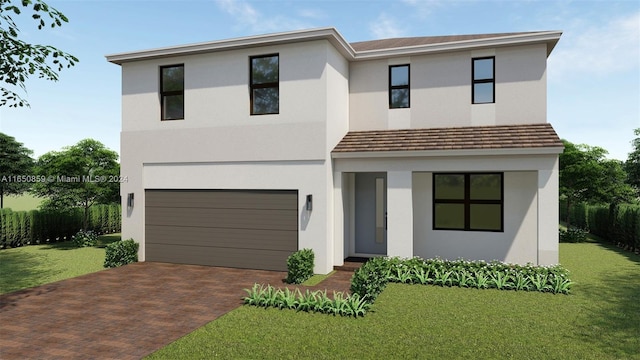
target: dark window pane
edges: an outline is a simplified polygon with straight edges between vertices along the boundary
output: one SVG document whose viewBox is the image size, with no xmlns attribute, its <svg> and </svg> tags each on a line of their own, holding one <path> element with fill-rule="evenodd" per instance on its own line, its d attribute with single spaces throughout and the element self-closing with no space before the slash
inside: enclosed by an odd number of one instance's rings
<svg viewBox="0 0 640 360">
<path fill-rule="evenodd" d="M 252 90 L 253 101 L 253 105 L 252 114 L 274 114 L 279 112 L 279 92 L 278 88 L 259 88 Z"/>
<path fill-rule="evenodd" d="M 173 91 L 184 91 L 184 66 L 176 66 L 174 67 L 168 67 L 162 68 L 162 92 Z"/>
<path fill-rule="evenodd" d="M 493 94 L 493 89 L 494 83 L 475 83 L 474 86 L 474 97 L 473 102 L 477 104 L 478 103 L 494 103 Z"/>
<path fill-rule="evenodd" d="M 405 108 L 409 107 L 409 89 L 405 88 L 403 89 L 392 89 L 391 92 L 391 108 Z"/>
<path fill-rule="evenodd" d="M 496 204 L 470 204 L 470 229 L 475 230 L 501 230 L 502 226 L 502 220 L 501 211 L 502 205 Z"/>
<path fill-rule="evenodd" d="M 409 66 L 395 66 L 390 68 L 391 72 L 391 86 L 396 86 L 409 85 Z"/>
<path fill-rule="evenodd" d="M 435 204 L 435 221 L 434 228 L 459 229 L 464 229 L 464 204 Z"/>
<path fill-rule="evenodd" d="M 493 69 L 493 63 L 494 59 L 476 59 L 473 61 L 474 71 L 474 80 L 485 80 L 494 78 Z"/>
<path fill-rule="evenodd" d="M 165 120 L 184 119 L 184 95 L 172 95 L 170 96 L 163 96 L 163 112 L 164 116 L 163 119 Z"/>
<path fill-rule="evenodd" d="M 470 174 L 470 196 L 471 200 L 501 200 L 501 176 L 498 174 Z"/>
<path fill-rule="evenodd" d="M 272 56 L 266 57 L 252 58 L 251 62 L 252 72 L 252 84 L 256 84 L 273 83 L 279 81 L 279 75 L 278 56 Z"/>
<path fill-rule="evenodd" d="M 435 199 L 446 199 L 453 200 L 464 199 L 464 174 L 454 174 L 450 175 L 440 174 L 435 175 Z"/>
</svg>

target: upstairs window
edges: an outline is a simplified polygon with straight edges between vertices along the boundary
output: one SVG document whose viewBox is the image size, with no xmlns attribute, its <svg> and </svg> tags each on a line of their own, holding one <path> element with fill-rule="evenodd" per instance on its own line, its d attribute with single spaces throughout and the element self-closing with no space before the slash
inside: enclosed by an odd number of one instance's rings
<svg viewBox="0 0 640 360">
<path fill-rule="evenodd" d="M 433 174 L 433 230 L 439 230 L 494 231 L 503 232 L 503 173 L 454 173 L 452 174 Z"/>
<path fill-rule="evenodd" d="M 389 108 L 410 108 L 410 92 L 409 73 L 410 71 L 408 63 L 407 65 L 395 65 L 389 66 Z"/>
<path fill-rule="evenodd" d="M 184 119 L 184 64 L 159 67 L 160 69 L 161 120 L 175 120 Z"/>
<path fill-rule="evenodd" d="M 484 57 L 482 58 L 475 58 L 472 62 L 472 104 L 495 103 L 495 57 Z"/>
<path fill-rule="evenodd" d="M 279 114 L 279 54 L 273 54 L 267 55 L 250 57 L 250 97 L 251 115 L 272 114 Z"/>
</svg>

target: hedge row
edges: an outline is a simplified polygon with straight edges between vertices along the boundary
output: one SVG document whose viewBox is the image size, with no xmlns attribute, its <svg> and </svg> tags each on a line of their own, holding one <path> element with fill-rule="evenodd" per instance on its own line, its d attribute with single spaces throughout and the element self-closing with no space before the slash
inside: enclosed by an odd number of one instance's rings
<svg viewBox="0 0 640 360">
<path fill-rule="evenodd" d="M 572 207 L 570 215 L 570 220 L 572 225 L 580 228 L 586 229 L 591 233 L 615 243 L 631 249 L 640 249 L 640 205 L 623 204 L 616 207 L 612 207 L 605 205 L 596 205 L 578 204 Z M 561 203 L 561 219 L 566 219 L 566 207 Z"/>
<path fill-rule="evenodd" d="M 26 245 L 68 240 L 82 228 L 83 220 L 83 209 L 73 209 L 66 211 L 36 210 L 15 212 L 10 209 L 0 209 L 0 248 L 15 247 Z M 97 205 L 90 208 L 88 229 L 100 234 L 118 232 L 121 226 L 121 208 L 119 204 L 112 205 Z"/>
</svg>

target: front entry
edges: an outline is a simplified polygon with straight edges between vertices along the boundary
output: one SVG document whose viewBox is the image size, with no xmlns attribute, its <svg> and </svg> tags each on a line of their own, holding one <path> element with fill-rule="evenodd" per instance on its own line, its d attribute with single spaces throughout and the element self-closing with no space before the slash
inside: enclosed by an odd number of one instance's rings
<svg viewBox="0 0 640 360">
<path fill-rule="evenodd" d="M 379 173 L 355 173 L 355 253 L 362 255 L 387 255 L 387 177 L 385 172 Z"/>
</svg>

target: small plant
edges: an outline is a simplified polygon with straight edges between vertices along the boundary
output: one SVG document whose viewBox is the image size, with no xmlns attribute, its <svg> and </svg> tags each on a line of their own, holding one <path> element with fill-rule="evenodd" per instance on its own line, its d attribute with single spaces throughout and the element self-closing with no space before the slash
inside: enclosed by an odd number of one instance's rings
<svg viewBox="0 0 640 360">
<path fill-rule="evenodd" d="M 98 240 L 98 236 L 92 231 L 88 231 L 80 230 L 76 234 L 72 236 L 72 240 L 73 244 L 77 247 L 91 247 L 97 245 Z"/>
<path fill-rule="evenodd" d="M 559 230 L 559 238 L 560 242 L 569 243 L 581 243 L 587 241 L 587 231 L 583 229 L 571 227 L 565 230 Z"/>
<path fill-rule="evenodd" d="M 489 283 L 499 290 L 504 290 L 511 289 L 512 287 L 510 283 L 511 277 L 508 273 L 500 271 L 497 271 L 497 272 L 490 274 L 491 279 L 490 279 Z"/>
<path fill-rule="evenodd" d="M 106 268 L 112 268 L 138 261 L 138 252 L 139 244 L 132 239 L 114 242 L 106 246 L 106 252 L 104 266 Z"/>
<path fill-rule="evenodd" d="M 522 272 L 517 272 L 514 279 L 515 283 L 514 287 L 516 291 L 520 290 L 529 291 L 530 289 L 531 280 L 530 280 L 529 276 L 528 276 Z"/>
<path fill-rule="evenodd" d="M 286 282 L 290 284 L 301 284 L 313 275 L 314 261 L 314 252 L 310 249 L 303 249 L 295 252 L 288 257 L 287 262 L 288 273 L 287 275 Z"/>
<path fill-rule="evenodd" d="M 480 289 L 484 289 L 488 288 L 489 281 L 489 277 L 483 272 L 477 272 L 476 275 L 476 288 Z"/>
<path fill-rule="evenodd" d="M 531 277 L 531 281 L 534 287 L 533 288 L 537 291 L 543 292 L 546 291 L 550 290 L 550 285 L 548 285 L 548 275 L 544 274 L 535 274 L 537 275 Z"/>
<path fill-rule="evenodd" d="M 307 312 L 316 312 L 335 315 L 359 317 L 364 316 L 371 306 L 370 302 L 364 297 L 360 297 L 358 294 L 346 295 L 341 292 L 334 292 L 333 299 L 329 297 L 325 291 L 318 290 L 314 291 L 306 290 L 303 294 L 299 289 L 291 290 L 287 288 L 283 289 L 278 289 L 270 285 L 264 285 L 254 284 L 253 289 L 245 289 L 247 295 L 244 299 L 244 304 L 268 308 L 273 307 L 280 309 L 288 309 Z"/>
</svg>

